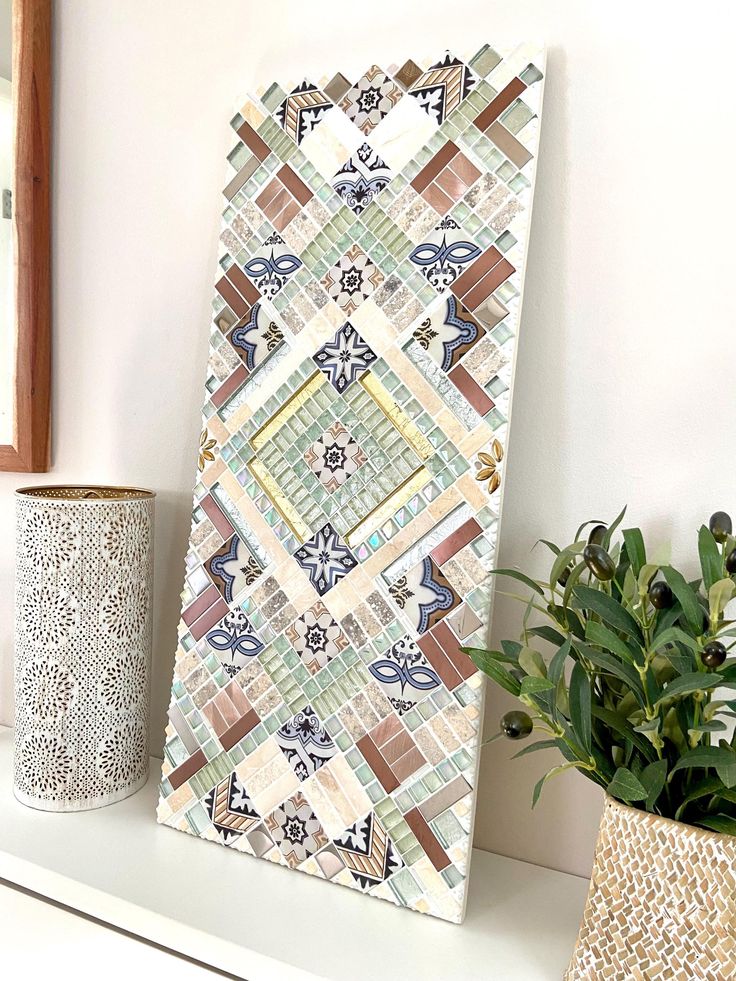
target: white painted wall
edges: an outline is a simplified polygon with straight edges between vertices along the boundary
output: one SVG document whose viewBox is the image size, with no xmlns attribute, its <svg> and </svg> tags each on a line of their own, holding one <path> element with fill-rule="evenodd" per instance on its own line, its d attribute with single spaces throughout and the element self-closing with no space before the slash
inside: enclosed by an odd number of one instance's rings
<svg viewBox="0 0 736 981">
<path fill-rule="evenodd" d="M 733 232 L 736 222 L 736 184 L 731 173 L 736 143 L 731 102 L 733 18 L 726 2 L 601 4 L 577 0 L 431 0 L 358 4 L 181 0 L 78 0 L 57 4 L 54 176 L 54 472 L 46 480 L 134 482 L 159 490 L 153 737 L 162 731 L 173 657 L 207 341 L 229 111 L 254 82 L 340 69 L 355 75 L 374 61 L 388 63 L 425 50 L 479 46 L 484 41 L 542 38 L 549 46 L 548 75 L 499 560 L 541 572 L 542 554 L 529 552 L 538 536 L 564 540 L 585 517 L 612 516 L 624 502 L 652 540 L 675 541 L 678 560 L 702 518 L 719 506 L 736 510 L 734 380 L 736 308 Z M 531 790 L 545 763 L 538 757 L 510 764 L 511 746 L 496 742 L 484 753 L 476 841 L 484 848 L 582 874 L 588 872 L 600 807 L 600 796 L 577 774 L 551 784 L 534 814 L 529 809 Z M 13 489 L 28 480 L 5 474 L 0 485 L 0 720 L 11 721 Z M 499 601 L 494 630 L 496 638 L 517 636 L 519 611 Z M 492 692 L 487 713 L 489 733 L 506 702 Z"/>
</svg>

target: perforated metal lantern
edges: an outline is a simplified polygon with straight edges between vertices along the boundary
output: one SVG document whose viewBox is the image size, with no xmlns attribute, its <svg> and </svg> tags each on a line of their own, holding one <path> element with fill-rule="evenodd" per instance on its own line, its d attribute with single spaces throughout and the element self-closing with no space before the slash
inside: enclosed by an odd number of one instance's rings
<svg viewBox="0 0 736 981">
<path fill-rule="evenodd" d="M 14 793 L 19 800 L 33 807 L 53 811 L 74 811 L 103 806 L 128 796 L 145 784 L 148 774 L 148 727 L 152 616 L 154 493 L 143 489 L 111 487 L 49 486 L 19 489 L 16 493 L 16 558 L 15 704 L 16 718 Z"/>
</svg>

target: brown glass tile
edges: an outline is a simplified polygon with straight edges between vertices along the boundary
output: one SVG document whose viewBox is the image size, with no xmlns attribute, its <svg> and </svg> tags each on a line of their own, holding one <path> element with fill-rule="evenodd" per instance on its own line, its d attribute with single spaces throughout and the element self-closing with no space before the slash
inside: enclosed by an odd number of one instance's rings
<svg viewBox="0 0 736 981">
<path fill-rule="evenodd" d="M 333 103 L 337 103 L 352 85 L 339 71 L 322 90 Z"/>
<path fill-rule="evenodd" d="M 449 169 L 460 177 L 468 188 L 482 175 L 479 169 L 461 152 L 450 162 Z"/>
<path fill-rule="evenodd" d="M 239 716 L 249 711 L 252 707 L 244 691 L 236 681 L 232 681 L 225 690 L 230 701 L 237 711 Z"/>
<path fill-rule="evenodd" d="M 431 635 L 427 633 L 420 637 L 416 642 L 431 665 L 437 672 L 443 682 L 449 690 L 453 690 L 460 685 L 463 679 Z"/>
<path fill-rule="evenodd" d="M 515 272 L 515 268 L 504 258 L 495 265 L 472 289 L 464 295 L 463 302 L 468 309 L 472 311 L 479 307 L 493 292 Z"/>
<path fill-rule="evenodd" d="M 417 807 L 425 821 L 429 822 L 445 811 L 471 792 L 471 787 L 462 776 L 458 776 Z"/>
<path fill-rule="evenodd" d="M 422 70 L 413 60 L 409 59 L 399 70 L 394 76 L 394 80 L 407 91 L 422 74 Z"/>
<path fill-rule="evenodd" d="M 209 585 L 182 613 L 182 620 L 189 626 L 216 601 L 220 594 L 214 585 Z"/>
<path fill-rule="evenodd" d="M 274 177 L 264 188 L 255 200 L 258 207 L 265 211 L 270 202 L 276 197 L 279 192 L 284 190 L 281 181 Z"/>
<path fill-rule="evenodd" d="M 482 417 L 493 408 L 495 403 L 487 394 L 473 379 L 462 365 L 457 365 L 448 375 L 461 393 Z"/>
<path fill-rule="evenodd" d="M 261 298 L 259 292 L 238 266 L 232 264 L 226 274 L 228 278 L 233 284 L 241 295 L 246 299 L 251 306 L 258 302 Z"/>
<path fill-rule="evenodd" d="M 436 547 L 430 554 L 433 560 L 440 566 L 480 535 L 482 531 L 481 527 L 475 518 L 471 518 Z"/>
<path fill-rule="evenodd" d="M 437 871 L 441 871 L 450 864 L 450 859 L 417 808 L 413 809 L 405 814 L 404 818 L 430 860 Z"/>
<path fill-rule="evenodd" d="M 389 765 L 394 764 L 401 757 L 410 751 L 415 745 L 415 744 L 410 734 L 404 730 L 393 737 L 381 747 L 381 754 Z"/>
<path fill-rule="evenodd" d="M 502 256 L 499 250 L 491 246 L 463 273 L 456 279 L 451 288 L 453 292 L 457 297 L 461 298 L 494 266 L 501 260 Z"/>
<path fill-rule="evenodd" d="M 240 365 L 228 378 L 211 396 L 211 401 L 217 408 L 221 408 L 234 392 L 245 382 L 248 377 L 249 373 L 244 365 Z"/>
<path fill-rule="evenodd" d="M 453 665 L 463 678 L 467 679 L 479 670 L 469 656 L 461 650 L 460 642 L 446 623 L 440 622 L 433 630 L 434 637 Z"/>
<path fill-rule="evenodd" d="M 520 169 L 533 158 L 531 152 L 499 122 L 495 122 L 485 133 L 489 138 L 516 167 Z"/>
<path fill-rule="evenodd" d="M 391 714 L 371 730 L 369 734 L 376 746 L 381 747 L 390 739 L 404 729 L 396 715 Z"/>
<path fill-rule="evenodd" d="M 196 752 L 187 760 L 169 774 L 168 779 L 170 784 L 175 791 L 208 763 L 206 757 L 201 749 Z"/>
<path fill-rule="evenodd" d="M 411 182 L 411 186 L 420 194 L 448 164 L 459 151 L 457 146 L 450 140 L 444 146 L 440 148 L 433 158 L 419 172 Z"/>
<path fill-rule="evenodd" d="M 216 288 L 218 292 L 235 313 L 238 317 L 242 317 L 249 311 L 249 306 L 225 276 L 216 283 Z"/>
<path fill-rule="evenodd" d="M 238 722 L 233 725 L 219 738 L 224 750 L 228 751 L 231 749 L 259 723 L 260 719 L 255 709 L 250 709 Z"/>
<path fill-rule="evenodd" d="M 287 204 L 289 202 L 293 200 L 286 188 L 279 184 L 279 188 L 277 192 L 271 200 L 263 210 L 267 217 L 273 222 Z"/>
<path fill-rule="evenodd" d="M 288 165 L 284 165 L 278 172 L 278 176 L 283 184 L 293 195 L 302 206 L 306 206 L 313 196 L 312 191 L 297 175 Z"/>
<path fill-rule="evenodd" d="M 208 494 L 201 500 L 201 506 L 214 526 L 220 534 L 224 540 L 229 538 L 234 534 L 235 529 L 216 503 L 212 496 Z"/>
<path fill-rule="evenodd" d="M 423 766 L 427 761 L 416 746 L 407 753 L 398 759 L 391 767 L 393 773 L 401 784 Z"/>
<path fill-rule="evenodd" d="M 216 735 L 219 737 L 227 730 L 228 724 L 219 709 L 214 699 L 203 707 L 202 711 L 212 727 Z"/>
<path fill-rule="evenodd" d="M 278 232 L 282 232 L 301 210 L 300 205 L 289 196 L 288 202 L 278 215 L 272 219 L 272 223 Z"/>
<path fill-rule="evenodd" d="M 526 85 L 517 76 L 481 111 L 474 121 L 475 125 L 485 132 L 489 127 L 513 101 L 525 91 Z"/>
<path fill-rule="evenodd" d="M 453 201 L 433 182 L 421 193 L 424 198 L 439 215 L 444 215 L 453 207 Z"/>
<path fill-rule="evenodd" d="M 374 773 L 386 792 L 390 793 L 399 786 L 399 781 L 394 775 L 388 765 L 383 759 L 370 737 L 366 735 L 357 742 L 357 747 Z"/>
<path fill-rule="evenodd" d="M 245 120 L 238 130 L 238 134 L 245 144 L 258 159 L 261 163 L 269 156 L 270 150 L 268 146 L 262 139 L 248 122 Z"/>
<path fill-rule="evenodd" d="M 467 186 L 462 179 L 452 172 L 449 168 L 445 168 L 437 177 L 435 182 L 455 203 L 468 190 Z"/>
<path fill-rule="evenodd" d="M 200 640 L 209 629 L 210 629 L 229 612 L 229 608 L 223 599 L 218 599 L 211 607 L 190 626 L 190 631 L 195 640 Z"/>
</svg>

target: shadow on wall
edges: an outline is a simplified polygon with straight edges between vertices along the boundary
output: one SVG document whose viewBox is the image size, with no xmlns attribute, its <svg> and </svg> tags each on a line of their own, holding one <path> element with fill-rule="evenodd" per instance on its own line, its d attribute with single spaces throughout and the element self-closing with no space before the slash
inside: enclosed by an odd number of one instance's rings
<svg viewBox="0 0 736 981">
<path fill-rule="evenodd" d="M 569 233 L 569 188 L 566 164 L 569 151 L 569 88 L 565 52 L 553 47 L 547 52 L 547 75 L 532 224 L 524 292 L 498 554 L 498 567 L 515 567 L 545 573 L 543 549 L 532 550 L 538 537 L 554 537 L 557 530 L 537 525 L 536 497 L 560 501 L 559 529 L 578 519 L 564 514 L 568 475 L 556 465 L 555 446 L 568 442 L 569 415 L 557 394 L 575 384 L 562 355 L 570 342 L 569 317 L 574 299 L 565 288 L 568 276 L 563 245 Z M 515 761 L 510 758 L 520 747 L 500 739 L 482 750 L 475 837 L 477 847 L 588 876 L 594 844 L 594 834 L 581 849 L 580 827 L 595 829 L 602 795 L 578 773 L 567 774 L 549 783 L 535 811 L 531 811 L 532 788 L 539 777 L 558 761 L 552 751 Z M 520 631 L 522 607 L 506 593 L 514 591 L 505 580 L 497 580 L 490 636 L 491 647 L 498 648 L 502 639 L 516 639 Z M 496 734 L 501 714 L 519 705 L 512 697 L 489 684 L 486 698 L 484 739 Z M 533 467 L 523 471 L 515 461 L 514 445 L 537 446 Z M 580 809 L 591 811 L 589 820 L 581 821 Z"/>
</svg>

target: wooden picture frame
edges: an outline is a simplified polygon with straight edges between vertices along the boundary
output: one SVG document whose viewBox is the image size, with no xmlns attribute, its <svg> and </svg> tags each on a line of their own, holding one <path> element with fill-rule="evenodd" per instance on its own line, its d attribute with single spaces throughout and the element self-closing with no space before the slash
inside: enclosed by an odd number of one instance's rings
<svg viewBox="0 0 736 981">
<path fill-rule="evenodd" d="M 46 472 L 50 465 L 51 299 L 50 265 L 51 42 L 52 0 L 13 0 L 13 86 L 15 154 L 15 184 L 13 194 L 13 219 L 15 240 L 16 342 L 12 443 L 0 445 L 0 471 L 23 472 Z"/>
</svg>

